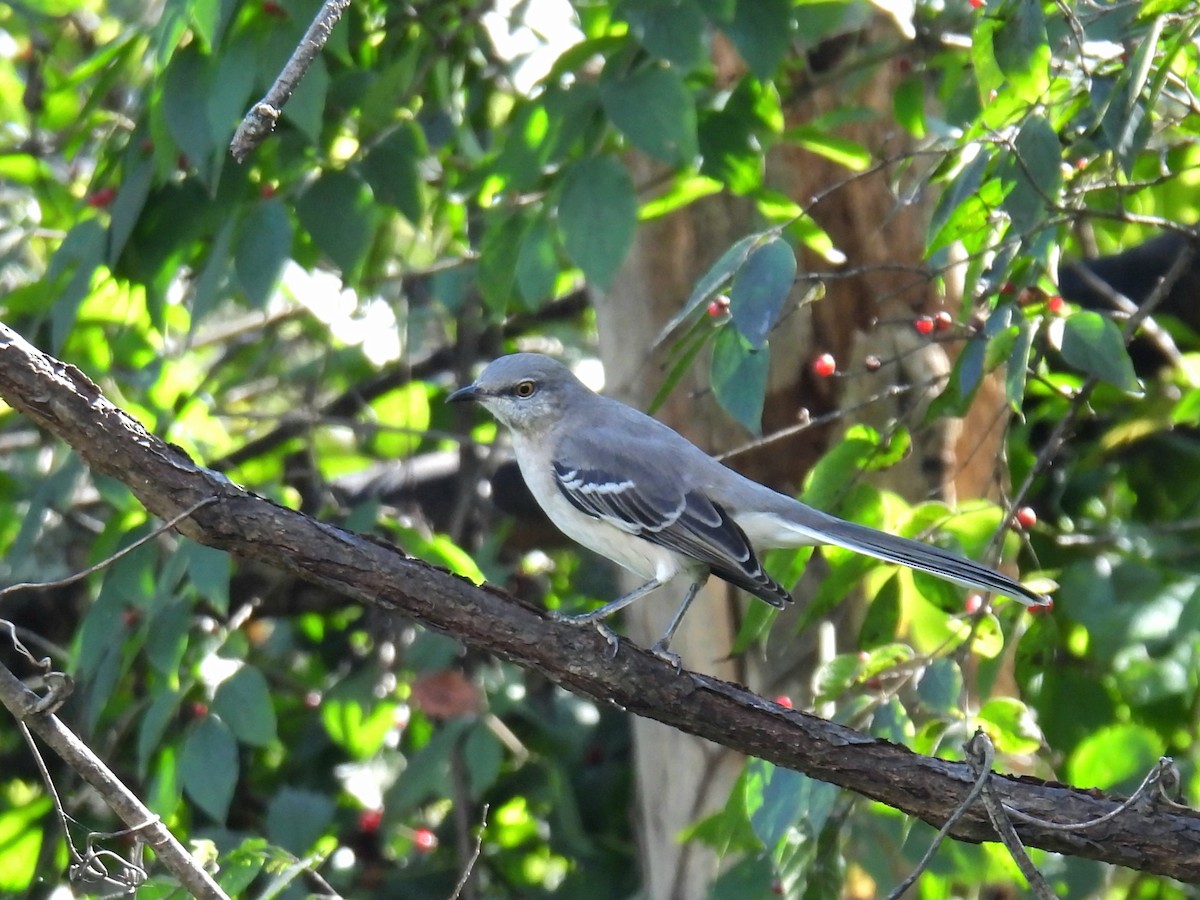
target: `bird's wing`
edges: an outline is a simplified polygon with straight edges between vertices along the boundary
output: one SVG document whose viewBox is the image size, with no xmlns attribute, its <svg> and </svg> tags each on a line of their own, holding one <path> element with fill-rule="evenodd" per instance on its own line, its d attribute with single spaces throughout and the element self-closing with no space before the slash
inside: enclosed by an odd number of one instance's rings
<svg viewBox="0 0 1200 900">
<path fill-rule="evenodd" d="M 677 552 L 710 568 L 714 574 L 777 607 L 792 599 L 786 590 L 764 572 L 746 535 L 721 506 L 703 492 L 680 481 L 670 472 L 656 472 L 643 454 L 639 456 L 606 448 L 603 456 L 596 447 L 577 438 L 559 447 L 552 461 L 558 488 L 574 507 L 625 532 Z"/>
</svg>

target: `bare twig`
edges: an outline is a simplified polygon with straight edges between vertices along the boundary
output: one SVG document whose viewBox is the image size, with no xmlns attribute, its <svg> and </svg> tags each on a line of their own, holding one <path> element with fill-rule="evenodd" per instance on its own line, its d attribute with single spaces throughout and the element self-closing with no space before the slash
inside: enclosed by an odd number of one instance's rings
<svg viewBox="0 0 1200 900">
<path fill-rule="evenodd" d="M 1038 900 L 1056 900 L 1054 892 L 1034 865 L 1006 813 L 1004 805 L 989 788 L 995 752 L 994 746 L 989 736 L 979 729 L 964 747 L 968 763 L 980 778 L 982 800 L 993 826 Z"/>
<path fill-rule="evenodd" d="M 60 579 L 44 582 L 14 584 L 0 590 L 0 601 L 10 594 L 25 590 L 58 588 L 70 585 L 108 567 L 117 561 L 165 532 L 170 530 L 200 509 L 215 502 L 216 497 L 208 497 L 200 500 L 168 520 L 143 537 L 93 565 Z M 22 647 L 18 647 L 28 656 L 28 652 Z M 13 639 L 19 645 L 14 631 Z M 48 660 L 39 663 L 45 667 Z"/>
<path fill-rule="evenodd" d="M 285 105 L 308 68 L 326 43 L 332 30 L 351 0 L 326 0 L 287 63 L 265 96 L 255 104 L 239 126 L 231 142 L 230 151 L 239 164 L 273 131 Z"/>
<path fill-rule="evenodd" d="M 448 900 L 459 900 L 472 875 L 475 866 L 481 854 L 484 831 L 486 830 L 489 807 L 486 803 L 482 808 L 481 819 L 477 829 L 473 851 L 455 888 Z"/>
<path fill-rule="evenodd" d="M 914 884 L 916 880 L 928 866 L 941 843 L 950 832 L 956 822 L 969 810 L 984 791 L 988 776 L 991 774 L 990 767 L 979 773 L 969 792 L 940 829 L 923 856 L 911 873 L 887 896 L 886 900 L 897 900 Z"/>
<path fill-rule="evenodd" d="M 82 741 L 53 714 L 40 714 L 36 711 L 40 701 L 7 667 L 0 666 L 0 702 L 18 722 L 22 723 L 43 741 L 78 774 L 101 794 L 110 808 L 132 829 L 138 830 L 160 861 L 194 897 L 204 900 L 227 900 L 227 896 L 212 878 L 174 837 L 166 827 Z M 80 875 L 103 870 L 90 867 L 81 856 Z"/>
</svg>

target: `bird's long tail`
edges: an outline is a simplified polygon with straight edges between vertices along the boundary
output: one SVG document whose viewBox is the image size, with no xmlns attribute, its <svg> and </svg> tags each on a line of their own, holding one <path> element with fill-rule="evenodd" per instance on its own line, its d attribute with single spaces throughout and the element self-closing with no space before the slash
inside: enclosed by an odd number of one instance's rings
<svg viewBox="0 0 1200 900">
<path fill-rule="evenodd" d="M 929 573 L 940 578 L 965 586 L 1003 594 L 1017 600 L 1027 606 L 1046 606 L 1052 603 L 1049 597 L 1035 592 L 1000 572 L 935 546 L 893 535 L 865 526 L 843 520 L 810 507 L 804 507 L 802 515 L 787 516 L 787 525 L 807 538 L 806 543 L 825 543 Z"/>
</svg>

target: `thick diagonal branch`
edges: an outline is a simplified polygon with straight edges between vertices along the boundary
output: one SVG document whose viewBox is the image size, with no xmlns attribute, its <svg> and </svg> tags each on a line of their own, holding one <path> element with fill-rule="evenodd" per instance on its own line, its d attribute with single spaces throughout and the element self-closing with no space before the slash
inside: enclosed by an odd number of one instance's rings
<svg viewBox="0 0 1200 900">
<path fill-rule="evenodd" d="M 680 674 L 650 654 L 627 644 L 610 660 L 606 641 L 596 631 L 561 623 L 489 586 L 479 587 L 392 548 L 277 505 L 244 490 L 168 446 L 103 397 L 99 389 L 76 368 L 51 358 L 0 324 L 0 397 L 74 448 L 94 470 L 122 481 L 152 513 L 167 519 L 206 497 L 217 499 L 178 526 L 180 531 L 201 543 L 286 570 L 366 603 L 398 612 L 543 674 L 572 690 L 869 797 L 938 826 L 956 810 L 974 780 L 966 764 L 931 758 L 816 717 L 785 709 L 735 685 L 686 672 Z M 1022 822 L 1016 830 L 1025 845 L 1110 862 L 1187 881 L 1200 881 L 1200 813 L 1163 808 L 1147 814 L 1130 811 L 1083 832 L 1053 830 Z M 995 776 L 991 787 L 1004 804 L 1052 824 L 1101 818 L 1119 802 L 1098 793 L 1033 779 Z M 960 840 L 979 841 L 998 839 L 984 810 L 976 806 L 963 816 L 950 832 Z"/>
</svg>

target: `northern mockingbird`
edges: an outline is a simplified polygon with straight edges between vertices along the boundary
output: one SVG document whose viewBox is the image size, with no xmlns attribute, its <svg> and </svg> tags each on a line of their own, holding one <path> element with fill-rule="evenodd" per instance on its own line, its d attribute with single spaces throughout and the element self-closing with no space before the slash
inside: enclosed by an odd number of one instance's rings
<svg viewBox="0 0 1200 900">
<path fill-rule="evenodd" d="M 580 624 L 596 624 L 616 649 L 616 638 L 600 621 L 682 574 L 691 579 L 683 600 L 652 652 L 678 666 L 679 658 L 668 651 L 669 643 L 698 590 L 713 573 L 778 608 L 793 600 L 787 590 L 764 572 L 755 551 L 826 543 L 922 571 L 962 585 L 1005 594 L 1029 606 L 1047 606 L 1051 601 L 1003 574 L 939 548 L 839 519 L 748 479 L 715 460 L 666 425 L 622 403 L 592 392 L 559 362 L 538 354 L 519 353 L 495 359 L 473 383 L 450 394 L 448 401 L 478 401 L 511 431 L 516 460 L 532 494 L 555 525 L 569 537 L 647 580 L 641 587 L 589 613 L 561 618 Z"/>
</svg>

